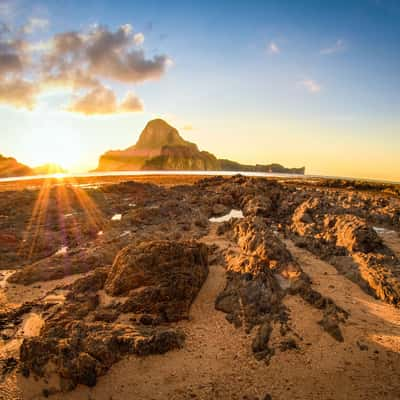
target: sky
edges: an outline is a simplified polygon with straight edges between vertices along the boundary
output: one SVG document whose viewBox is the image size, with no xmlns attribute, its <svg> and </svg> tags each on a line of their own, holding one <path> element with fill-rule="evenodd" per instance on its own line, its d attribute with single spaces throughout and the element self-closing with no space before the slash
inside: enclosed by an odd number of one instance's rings
<svg viewBox="0 0 400 400">
<path fill-rule="evenodd" d="M 219 157 L 251 164 L 266 164 L 277 162 L 289 167 L 306 166 L 307 174 L 371 178 L 400 181 L 400 2 L 396 0 L 299 1 L 285 0 L 267 1 L 136 1 L 74 0 L 54 1 L 0 0 L 0 153 L 32 166 L 54 161 L 75 172 L 96 168 L 99 155 L 110 149 L 123 149 L 134 144 L 147 121 L 159 116 L 176 127 L 184 138 Z"/>
</svg>

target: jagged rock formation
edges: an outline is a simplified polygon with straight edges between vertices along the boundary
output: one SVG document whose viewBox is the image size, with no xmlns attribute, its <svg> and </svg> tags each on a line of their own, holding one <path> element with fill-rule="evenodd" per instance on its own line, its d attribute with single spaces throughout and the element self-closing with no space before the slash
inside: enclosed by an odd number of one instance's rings
<svg viewBox="0 0 400 400">
<path fill-rule="evenodd" d="M 129 246 L 122 250 L 117 256 L 105 284 L 105 289 L 108 294 L 114 296 L 125 296 L 129 294 L 129 298 L 122 307 L 124 312 L 144 313 L 151 314 L 161 320 L 170 322 L 179 320 L 187 317 L 190 305 L 207 277 L 208 271 L 207 246 L 194 242 L 153 241 L 142 243 L 137 246 Z"/>
<path fill-rule="evenodd" d="M 155 241 L 142 243 L 139 247 L 128 246 L 119 252 L 112 267 L 98 268 L 88 276 L 80 279 L 70 286 L 66 302 L 59 308 L 52 309 L 38 337 L 25 339 L 21 348 L 21 366 L 24 374 L 28 375 L 32 372 L 41 377 L 54 365 L 61 379 L 61 389 L 71 391 L 78 383 L 94 387 L 98 376 L 102 375 L 116 362 L 127 354 L 147 355 L 154 353 L 161 354 L 183 345 L 184 335 L 180 330 L 169 328 L 166 323 L 187 318 L 190 305 L 200 289 L 208 274 L 207 246 L 194 242 Z M 98 291 L 104 289 L 113 300 L 109 305 L 102 304 Z M 128 322 L 113 323 L 123 315 L 131 318 Z"/>
<path fill-rule="evenodd" d="M 124 150 L 114 151 L 109 151 L 101 156 L 97 170 L 99 171 L 118 170 L 181 170 L 244 171 L 288 173 L 304 174 L 306 168 L 300 168 L 288 169 L 278 164 L 249 166 L 251 165 L 242 165 L 233 161 L 217 159 L 214 155 L 208 152 L 199 150 L 196 144 L 184 140 L 179 134 L 177 130 L 161 119 L 156 119 L 149 122 L 142 132 L 137 143 L 133 146 Z"/>
<path fill-rule="evenodd" d="M 342 204 L 335 204 L 327 199 L 317 198 L 307 200 L 297 207 L 292 218 L 291 232 L 294 233 L 294 239 L 298 245 L 304 247 L 335 265 L 339 271 L 344 273 L 364 289 L 377 297 L 391 304 L 400 304 L 400 261 L 390 249 L 385 245 L 372 227 L 367 224 L 366 220 L 358 216 L 349 214 L 349 208 L 344 208 Z"/>
<path fill-rule="evenodd" d="M 32 174 L 31 168 L 25 165 L 18 162 L 15 158 L 9 157 L 5 157 L 0 154 L 0 177 L 10 177 L 23 176 Z"/>
<path fill-rule="evenodd" d="M 226 319 L 238 326 L 244 325 L 249 332 L 254 326 L 258 326 L 257 333 L 253 340 L 252 349 L 257 359 L 270 358 L 274 351 L 268 345 L 273 322 L 279 322 L 284 336 L 290 331 L 287 321 L 288 314 L 282 302 L 283 298 L 288 294 L 294 295 L 298 294 L 311 305 L 323 311 L 323 317 L 319 324 L 337 341 L 344 341 L 340 328 L 340 324 L 346 321 L 347 313 L 332 301 L 311 288 L 309 277 L 303 272 L 299 264 L 295 261 L 285 245 L 280 239 L 267 225 L 262 218 L 252 216 L 232 223 L 231 234 L 238 244 L 240 250 L 238 254 L 226 254 L 227 270 L 227 284 L 216 300 L 216 309 L 227 313 Z"/>
</svg>

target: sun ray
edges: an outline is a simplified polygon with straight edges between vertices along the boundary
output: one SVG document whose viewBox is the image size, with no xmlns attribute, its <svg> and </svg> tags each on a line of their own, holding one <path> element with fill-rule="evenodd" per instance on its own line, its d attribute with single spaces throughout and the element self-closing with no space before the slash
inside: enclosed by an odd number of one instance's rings
<svg viewBox="0 0 400 400">
<path fill-rule="evenodd" d="M 27 257 L 28 261 L 31 261 L 33 258 L 40 234 L 43 222 L 44 222 L 46 217 L 50 193 L 51 186 L 50 179 L 45 179 L 43 181 L 28 224 L 27 228 L 24 233 L 19 252 L 20 255 L 24 253 Z M 26 246 L 30 247 L 29 248 L 26 255 L 25 253 L 27 247 Z"/>
<path fill-rule="evenodd" d="M 79 185 L 75 178 L 67 177 L 52 177 L 43 180 L 19 248 L 19 255 L 26 257 L 25 261 L 32 262 L 35 258 L 36 253 L 40 250 L 40 245 L 49 243 L 50 239 L 56 242 L 61 246 L 68 246 L 74 243 L 81 243 L 85 235 L 83 227 L 88 227 L 89 231 L 95 233 L 103 230 L 105 219 L 101 211 L 94 200 Z M 49 237 L 49 230 L 46 226 L 49 208 L 50 204 L 56 207 L 56 214 L 58 237 Z M 78 206 L 83 213 L 82 220 L 76 217 L 73 203 L 76 202 Z M 66 215 L 71 218 L 71 222 L 66 222 Z"/>
<path fill-rule="evenodd" d="M 83 210 L 85 214 L 88 221 L 90 227 L 98 231 L 102 229 L 104 225 L 104 217 L 102 213 L 96 204 L 90 196 L 86 192 L 86 191 L 79 187 L 78 183 L 74 178 L 70 178 L 69 180 L 75 196 Z"/>
</svg>

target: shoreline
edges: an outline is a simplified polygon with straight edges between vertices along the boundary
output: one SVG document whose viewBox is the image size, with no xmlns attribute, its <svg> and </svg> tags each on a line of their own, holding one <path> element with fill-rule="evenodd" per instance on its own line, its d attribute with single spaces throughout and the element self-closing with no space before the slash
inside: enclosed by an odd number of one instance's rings
<svg viewBox="0 0 400 400">
<path fill-rule="evenodd" d="M 45 184 L 51 186 L 70 185 L 88 189 L 92 188 L 96 189 L 98 186 L 114 184 L 133 181 L 143 183 L 151 183 L 163 186 L 171 186 L 193 184 L 203 179 L 218 176 L 229 178 L 236 175 L 240 175 L 245 177 L 262 178 L 270 180 L 274 180 L 291 185 L 323 187 L 340 189 L 341 188 L 345 189 L 349 186 L 362 190 L 380 191 L 391 190 L 400 194 L 400 182 L 383 181 L 372 179 L 361 179 L 346 177 L 333 177 L 313 175 L 282 174 L 266 173 L 232 172 L 226 171 L 111 171 L 113 172 L 95 173 L 67 174 L 43 175 L 16 177 L 0 178 L 0 192 L 19 190 L 36 190 L 40 188 Z"/>
<path fill-rule="evenodd" d="M 217 176 L 224 176 L 229 177 L 237 175 L 248 177 L 283 178 L 304 179 L 339 180 L 387 184 L 400 185 L 400 181 L 384 179 L 362 177 L 360 178 L 356 177 L 327 175 L 309 174 L 279 173 L 250 172 L 244 171 L 213 171 L 191 170 L 146 170 L 134 171 L 136 170 L 126 171 L 123 170 L 119 171 L 94 171 L 75 173 L 62 173 L 4 177 L 0 177 L 0 184 L 3 183 L 23 181 L 30 181 L 48 179 L 73 179 L 89 178 L 112 177 L 134 177 L 173 176 L 200 176 L 204 177 Z"/>
</svg>

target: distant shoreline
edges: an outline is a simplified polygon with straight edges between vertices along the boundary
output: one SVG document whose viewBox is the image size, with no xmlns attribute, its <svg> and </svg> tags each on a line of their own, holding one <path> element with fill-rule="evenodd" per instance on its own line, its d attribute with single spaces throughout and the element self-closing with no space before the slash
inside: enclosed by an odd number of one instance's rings
<svg viewBox="0 0 400 400">
<path fill-rule="evenodd" d="M 308 175 L 285 173 L 270 173 L 254 172 L 232 171 L 190 171 L 162 170 L 160 171 L 106 171 L 64 174 L 32 175 L 0 178 L 0 185 L 13 184 L 21 183 L 27 185 L 31 182 L 33 184 L 43 180 L 52 180 L 62 182 L 71 183 L 76 182 L 80 184 L 83 182 L 91 182 L 96 183 L 99 179 L 103 178 L 105 182 L 98 182 L 99 184 L 106 183 L 112 183 L 125 180 L 130 177 L 137 179 L 151 181 L 156 180 L 173 182 L 178 181 L 193 181 L 212 176 L 228 176 L 241 175 L 251 177 L 273 178 L 304 181 L 319 180 L 355 182 L 359 184 L 364 182 L 373 184 L 400 185 L 400 181 L 393 181 L 368 178 L 359 178 L 335 176 L 313 175 Z"/>
</svg>

